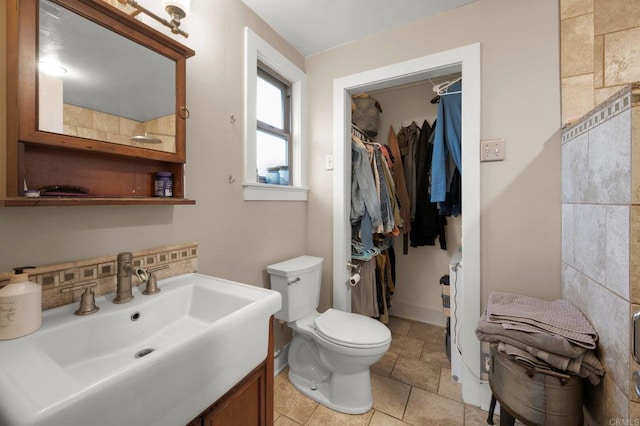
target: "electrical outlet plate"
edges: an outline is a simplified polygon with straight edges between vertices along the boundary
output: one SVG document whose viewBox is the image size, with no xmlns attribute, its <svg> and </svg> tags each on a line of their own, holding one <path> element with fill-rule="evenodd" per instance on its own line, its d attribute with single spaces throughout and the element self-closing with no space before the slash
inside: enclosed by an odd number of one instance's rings
<svg viewBox="0 0 640 426">
<path fill-rule="evenodd" d="M 505 157 L 504 152 L 504 139 L 495 139 L 491 140 L 481 140 L 481 161 L 484 162 L 499 161 L 503 161 Z"/>
<path fill-rule="evenodd" d="M 491 368 L 491 360 L 490 347 L 489 343 L 485 342 L 481 342 L 480 353 L 480 358 L 481 362 L 480 371 L 481 380 L 489 381 L 489 372 Z"/>
</svg>

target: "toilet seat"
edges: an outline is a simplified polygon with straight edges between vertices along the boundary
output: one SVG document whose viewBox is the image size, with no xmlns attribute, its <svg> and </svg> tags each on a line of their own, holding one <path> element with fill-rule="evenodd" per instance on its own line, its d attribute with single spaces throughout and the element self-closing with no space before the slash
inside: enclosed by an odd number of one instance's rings
<svg viewBox="0 0 640 426">
<path fill-rule="evenodd" d="M 315 329 L 320 337 L 337 345 L 353 348 L 375 348 L 388 345 L 391 335 L 389 329 L 383 324 L 378 321 L 363 315 L 355 314 L 337 310 L 331 308 L 314 319 Z"/>
</svg>

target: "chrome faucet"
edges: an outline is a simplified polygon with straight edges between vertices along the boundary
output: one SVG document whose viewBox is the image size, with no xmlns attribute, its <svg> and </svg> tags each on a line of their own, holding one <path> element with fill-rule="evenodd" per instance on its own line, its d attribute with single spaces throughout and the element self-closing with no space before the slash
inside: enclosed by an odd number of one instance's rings
<svg viewBox="0 0 640 426">
<path fill-rule="evenodd" d="M 136 268 L 132 266 L 133 257 L 131 251 L 117 254 L 117 266 L 116 289 L 116 296 L 113 302 L 117 304 L 126 303 L 133 299 L 131 278 L 133 273 L 143 282 L 148 281 L 148 273 L 144 270 L 140 268 Z"/>
</svg>

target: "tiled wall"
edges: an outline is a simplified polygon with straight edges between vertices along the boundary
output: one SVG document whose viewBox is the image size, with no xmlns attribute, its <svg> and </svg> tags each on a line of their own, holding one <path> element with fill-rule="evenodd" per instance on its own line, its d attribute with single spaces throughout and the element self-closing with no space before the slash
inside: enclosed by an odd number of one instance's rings
<svg viewBox="0 0 640 426">
<path fill-rule="evenodd" d="M 640 126 L 633 126 L 640 121 L 640 98 L 634 94 L 640 87 L 629 85 L 602 105 L 589 113 L 574 125 L 564 130 L 562 140 L 562 262 L 563 298 L 570 300 L 588 316 L 599 335 L 598 354 L 606 369 L 604 380 L 598 387 L 586 385 L 586 402 L 589 423 L 595 425 L 608 424 L 611 419 L 640 419 L 640 405 L 632 401 L 639 401 L 631 384 L 631 372 L 640 368 L 630 358 L 630 316 L 635 310 L 632 303 L 640 303 L 640 296 L 635 289 L 640 289 L 633 278 L 640 271 L 632 260 L 640 249 L 640 206 L 636 205 L 640 192 L 633 178 L 638 176 L 634 171 L 638 165 L 631 162 L 640 152 Z"/>
<path fill-rule="evenodd" d="M 42 285 L 43 292 L 42 297 L 43 310 L 78 302 L 85 286 L 96 284 L 93 290 L 97 296 L 115 293 L 117 267 L 116 262 L 117 255 L 106 257 L 96 258 L 60 264 L 48 265 L 26 270 L 31 281 Z M 153 273 L 160 279 L 191 272 L 197 272 L 198 242 L 189 242 L 181 244 L 151 249 L 137 252 L 133 252 L 133 267 L 142 268 L 146 270 L 166 265 L 167 267 Z M 0 273 L 0 286 L 6 285 L 9 280 L 10 272 Z M 136 286 L 142 284 L 134 275 L 131 282 Z"/>
<path fill-rule="evenodd" d="M 562 123 L 573 122 L 603 102 L 620 89 L 624 84 L 640 81 L 640 0 L 560 0 L 562 104 Z"/>
<path fill-rule="evenodd" d="M 124 145 L 139 146 L 144 148 L 171 152 L 175 152 L 175 137 L 151 135 L 163 141 L 161 144 L 149 144 L 132 141 L 130 136 L 143 135 L 147 132 L 155 132 L 167 134 L 175 134 L 176 124 L 175 113 L 144 122 L 140 122 L 122 117 L 64 103 L 63 110 L 63 116 L 64 134 L 115 143 Z"/>
</svg>

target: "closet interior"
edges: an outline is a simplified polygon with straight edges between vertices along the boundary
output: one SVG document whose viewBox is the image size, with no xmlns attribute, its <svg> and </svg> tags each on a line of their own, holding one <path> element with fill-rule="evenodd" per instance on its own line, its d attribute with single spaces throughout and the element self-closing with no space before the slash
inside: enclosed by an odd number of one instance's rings
<svg viewBox="0 0 640 426">
<path fill-rule="evenodd" d="M 459 72 L 430 79 L 352 96 L 352 128 L 351 149 L 352 157 L 351 196 L 352 252 L 351 307 L 353 312 L 377 318 L 386 324 L 389 314 L 415 320 L 445 325 L 449 314 L 448 290 L 441 283 L 450 270 L 452 258 L 460 259 L 461 241 L 461 176 L 460 117 L 448 110 L 461 102 L 462 78 Z M 448 146 L 457 140 L 458 145 Z"/>
</svg>

